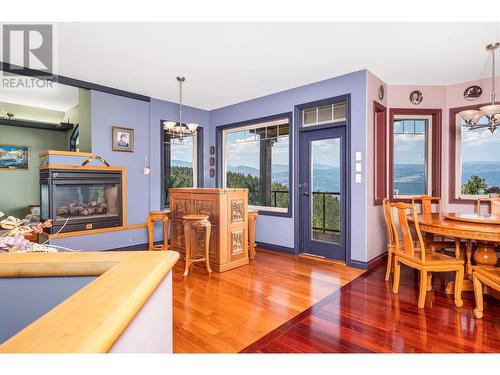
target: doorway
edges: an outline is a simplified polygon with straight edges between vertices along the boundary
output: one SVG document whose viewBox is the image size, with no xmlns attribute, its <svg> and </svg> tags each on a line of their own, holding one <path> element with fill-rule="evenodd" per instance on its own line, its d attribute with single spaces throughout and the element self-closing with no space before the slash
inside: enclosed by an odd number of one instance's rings
<svg viewBox="0 0 500 375">
<path fill-rule="evenodd" d="M 308 131 L 300 133 L 299 156 L 300 163 L 299 178 L 299 193 L 300 215 L 299 219 L 300 243 L 300 252 L 322 257 L 344 261 L 346 260 L 346 227 L 345 223 L 346 209 L 346 166 L 345 127 L 335 127 Z"/>
</svg>

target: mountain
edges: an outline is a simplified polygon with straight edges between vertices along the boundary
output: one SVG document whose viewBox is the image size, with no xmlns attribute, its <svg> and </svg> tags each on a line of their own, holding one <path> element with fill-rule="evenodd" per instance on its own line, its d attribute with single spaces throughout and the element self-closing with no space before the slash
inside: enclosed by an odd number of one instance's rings
<svg viewBox="0 0 500 375">
<path fill-rule="evenodd" d="M 184 161 L 178 160 L 171 160 L 171 166 L 184 167 L 192 168 L 192 163 Z"/>
</svg>

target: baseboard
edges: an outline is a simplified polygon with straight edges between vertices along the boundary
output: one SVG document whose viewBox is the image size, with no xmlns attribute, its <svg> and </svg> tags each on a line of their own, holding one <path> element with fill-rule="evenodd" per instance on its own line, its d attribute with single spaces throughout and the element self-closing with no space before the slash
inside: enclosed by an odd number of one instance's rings
<svg viewBox="0 0 500 375">
<path fill-rule="evenodd" d="M 351 260 L 349 264 L 350 267 L 352 267 L 366 270 L 370 270 L 385 262 L 385 261 L 387 257 L 387 252 L 385 252 L 367 262 L 356 260 Z"/>
<path fill-rule="evenodd" d="M 295 249 L 293 248 L 286 247 L 279 245 L 271 244 L 263 242 L 256 241 L 257 248 L 258 247 L 260 247 L 265 249 L 289 254 L 296 255 Z"/>
<path fill-rule="evenodd" d="M 149 247 L 149 244 L 147 243 L 142 243 L 144 244 L 140 244 L 117 248 L 102 250 L 103 251 L 147 251 Z M 154 246 L 155 245 L 163 244 L 163 241 L 158 241 L 154 242 Z"/>
</svg>

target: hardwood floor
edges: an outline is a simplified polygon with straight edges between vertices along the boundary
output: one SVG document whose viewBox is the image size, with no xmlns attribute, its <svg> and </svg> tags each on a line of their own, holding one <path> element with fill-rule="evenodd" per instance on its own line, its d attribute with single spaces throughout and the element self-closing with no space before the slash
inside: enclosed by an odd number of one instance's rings
<svg viewBox="0 0 500 375">
<path fill-rule="evenodd" d="M 181 259 L 174 268 L 173 286 L 174 353 L 236 353 L 267 334 L 360 275 L 363 271 L 342 265 L 283 254 L 257 249 L 257 258 L 248 265 L 222 273 L 214 273 L 209 278 L 204 268 L 194 267 L 186 281 L 182 276 L 184 263 Z"/>
<path fill-rule="evenodd" d="M 254 353 L 348 353 L 353 352 L 402 353 L 425 352 L 439 353 L 456 352 L 479 352 L 500 353 L 500 302 L 490 297 L 486 297 L 483 320 L 476 320 L 473 315 L 474 302 L 473 293 L 463 292 L 464 305 L 460 309 L 454 306 L 453 297 L 442 293 L 448 280 L 443 277 L 436 277 L 433 284 L 434 291 L 428 293 L 424 311 L 417 308 L 418 290 L 418 274 L 413 270 L 402 267 L 400 290 L 398 295 L 392 294 L 392 284 L 384 281 L 385 264 L 362 275 L 346 286 L 330 295 L 323 300 L 246 348 L 241 352 Z"/>
</svg>

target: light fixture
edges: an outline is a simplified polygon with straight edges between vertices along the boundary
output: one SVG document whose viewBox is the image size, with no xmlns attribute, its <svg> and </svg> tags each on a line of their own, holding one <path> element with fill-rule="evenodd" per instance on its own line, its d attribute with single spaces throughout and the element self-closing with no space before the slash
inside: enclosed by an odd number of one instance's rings
<svg viewBox="0 0 500 375">
<path fill-rule="evenodd" d="M 183 108 L 182 101 L 182 85 L 186 78 L 182 76 L 178 76 L 177 80 L 179 83 L 179 123 L 172 121 L 164 121 L 163 124 L 164 129 L 173 139 L 177 138 L 182 142 L 185 136 L 189 134 L 194 135 L 196 132 L 199 125 L 197 123 L 193 123 L 183 124 L 182 121 Z"/>
<path fill-rule="evenodd" d="M 487 45 L 486 49 L 492 53 L 492 81 L 491 104 L 479 108 L 479 110 L 467 110 L 459 112 L 459 114 L 464 121 L 467 127 L 472 130 L 486 127 L 493 133 L 500 124 L 500 105 L 495 104 L 495 52 L 500 45 L 499 41 Z M 479 120 L 485 115 L 488 120 L 488 124 L 478 124 Z"/>
</svg>

